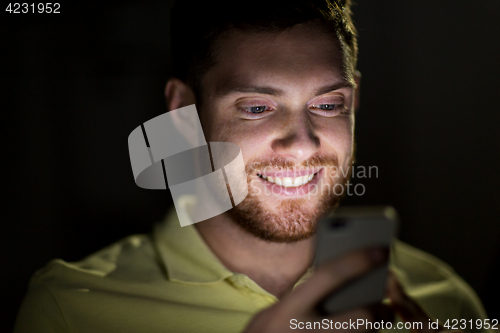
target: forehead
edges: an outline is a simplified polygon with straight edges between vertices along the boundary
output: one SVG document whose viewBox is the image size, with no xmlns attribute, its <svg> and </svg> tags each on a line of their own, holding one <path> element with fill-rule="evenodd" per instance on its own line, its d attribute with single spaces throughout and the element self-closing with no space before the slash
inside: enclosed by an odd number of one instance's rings
<svg viewBox="0 0 500 333">
<path fill-rule="evenodd" d="M 273 86 L 277 88 L 285 86 L 299 88 L 309 85 L 311 87 L 324 82 L 333 83 L 341 83 L 349 80 L 344 70 L 344 63 L 340 44 L 333 34 L 328 33 L 312 24 L 302 24 L 278 33 L 272 32 L 248 32 L 232 31 L 219 38 L 215 46 L 215 65 L 207 72 L 203 81 L 204 90 L 219 95 L 238 87 L 258 85 Z"/>
</svg>

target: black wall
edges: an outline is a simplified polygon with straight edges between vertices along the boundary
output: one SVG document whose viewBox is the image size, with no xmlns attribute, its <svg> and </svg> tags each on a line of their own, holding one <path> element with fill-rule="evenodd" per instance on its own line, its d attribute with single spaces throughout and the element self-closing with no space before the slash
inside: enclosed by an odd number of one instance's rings
<svg viewBox="0 0 500 333">
<path fill-rule="evenodd" d="M 71 262 L 129 234 L 148 232 L 154 222 L 162 218 L 171 203 L 168 191 L 146 191 L 135 186 L 128 157 L 127 136 L 140 123 L 165 112 L 162 90 L 170 72 L 168 27 L 170 2 L 110 1 L 103 3 L 62 4 L 60 14 L 8 14 L 1 8 L 1 76 L 0 109 L 2 117 L 2 208 L 0 250 L 2 255 L 1 296 L 3 309 L 0 327 L 10 331 L 30 275 L 52 258 L 59 257 Z M 361 107 L 357 116 L 357 157 L 359 165 L 378 167 L 378 178 L 355 180 L 367 190 L 362 197 L 348 197 L 345 204 L 393 204 L 401 214 L 401 239 L 438 256 L 454 267 L 482 296 L 491 317 L 500 318 L 500 310 L 496 301 L 500 295 L 496 280 L 500 262 L 499 187 L 500 138 L 499 91 L 500 2 L 487 0 L 471 1 L 460 0 L 380 1 L 359 0 L 353 9 L 360 34 Z"/>
</svg>

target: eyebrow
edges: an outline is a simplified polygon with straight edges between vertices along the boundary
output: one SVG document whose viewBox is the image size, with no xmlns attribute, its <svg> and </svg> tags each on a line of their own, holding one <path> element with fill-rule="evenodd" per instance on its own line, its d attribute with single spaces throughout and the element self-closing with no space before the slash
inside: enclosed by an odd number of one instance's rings
<svg viewBox="0 0 500 333">
<path fill-rule="evenodd" d="M 275 96 L 281 96 L 285 95 L 283 90 L 270 87 L 262 86 L 237 86 L 235 87 L 225 87 L 221 90 L 217 92 L 217 96 L 220 97 L 234 93 L 238 92 L 245 93 L 257 93 Z"/>
<path fill-rule="evenodd" d="M 342 88 L 355 88 L 355 84 L 352 83 L 348 81 L 341 81 L 343 82 L 333 84 L 325 86 L 316 90 L 315 95 L 316 96 L 322 95 Z"/>
<path fill-rule="evenodd" d="M 215 94 L 219 97 L 222 97 L 230 94 L 238 92 L 243 93 L 256 93 L 274 96 L 281 96 L 285 95 L 283 90 L 271 87 L 263 86 L 250 86 L 241 86 L 231 87 L 227 86 L 222 89 Z M 343 81 L 341 82 L 327 85 L 316 90 L 314 95 L 317 96 L 333 91 L 343 88 L 354 88 L 353 84 L 347 81 Z"/>
</svg>

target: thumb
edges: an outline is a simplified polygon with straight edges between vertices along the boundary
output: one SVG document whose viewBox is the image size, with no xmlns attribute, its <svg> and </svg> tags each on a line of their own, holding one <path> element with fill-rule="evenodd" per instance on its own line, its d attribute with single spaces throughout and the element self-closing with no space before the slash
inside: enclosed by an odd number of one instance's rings
<svg viewBox="0 0 500 333">
<path fill-rule="evenodd" d="M 391 306 L 395 312 L 399 314 L 402 319 L 406 322 L 418 322 L 422 323 L 422 330 L 418 330 L 420 332 L 434 332 L 443 330 L 444 329 L 440 324 L 437 330 L 428 327 L 428 322 L 430 317 L 421 307 L 421 306 L 408 296 L 392 271 L 388 272 L 387 295 L 391 302 Z M 413 330 L 411 331 L 416 332 L 417 330 Z"/>
</svg>

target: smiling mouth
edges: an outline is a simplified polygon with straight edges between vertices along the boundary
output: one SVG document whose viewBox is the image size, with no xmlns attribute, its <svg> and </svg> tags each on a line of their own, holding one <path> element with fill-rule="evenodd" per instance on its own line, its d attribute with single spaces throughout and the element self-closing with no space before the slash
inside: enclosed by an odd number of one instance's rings
<svg viewBox="0 0 500 333">
<path fill-rule="evenodd" d="M 259 174 L 257 174 L 260 178 L 265 180 L 268 182 L 279 185 L 285 187 L 296 187 L 304 185 L 310 182 L 318 173 L 318 172 L 314 173 L 314 174 L 297 177 L 276 177 L 266 176 Z"/>
</svg>

